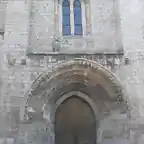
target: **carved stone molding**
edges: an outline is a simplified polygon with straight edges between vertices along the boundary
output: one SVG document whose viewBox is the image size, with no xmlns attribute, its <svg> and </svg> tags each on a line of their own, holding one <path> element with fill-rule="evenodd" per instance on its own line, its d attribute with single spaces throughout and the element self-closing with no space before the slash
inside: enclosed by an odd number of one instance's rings
<svg viewBox="0 0 144 144">
<path fill-rule="evenodd" d="M 37 96 L 34 95 L 37 93 L 47 93 L 45 94 L 49 96 L 46 98 L 51 98 L 57 90 L 57 86 L 59 86 L 58 79 L 57 75 L 58 76 L 62 77 L 65 79 L 70 76 L 73 75 L 77 74 L 77 72 L 72 73 L 72 69 L 74 69 L 74 67 L 84 68 L 88 67 L 91 72 L 99 73 L 106 81 L 108 81 L 111 86 L 112 90 L 113 88 L 115 92 L 116 88 L 117 90 L 115 94 L 114 94 L 117 98 L 118 102 L 123 97 L 125 96 L 123 92 L 122 87 L 119 81 L 120 80 L 117 80 L 116 76 L 112 74 L 109 70 L 100 64 L 94 61 L 84 59 L 80 58 L 82 59 L 77 59 L 71 60 L 66 62 L 66 61 L 60 63 L 56 65 L 51 69 L 43 73 L 38 77 L 37 78 L 30 87 L 29 92 L 28 90 L 26 94 L 26 98 L 25 111 L 29 102 L 29 100 L 34 98 L 34 100 Z M 54 86 L 51 82 L 55 83 L 55 87 L 51 87 Z M 63 87 L 65 85 L 61 83 L 61 87 Z M 45 89 L 46 87 L 50 89 Z M 43 97 L 43 94 L 39 94 L 42 95 Z M 67 81 L 66 81 L 64 82 L 69 82 Z M 47 85 L 48 83 L 49 85 L 49 86 Z"/>
</svg>

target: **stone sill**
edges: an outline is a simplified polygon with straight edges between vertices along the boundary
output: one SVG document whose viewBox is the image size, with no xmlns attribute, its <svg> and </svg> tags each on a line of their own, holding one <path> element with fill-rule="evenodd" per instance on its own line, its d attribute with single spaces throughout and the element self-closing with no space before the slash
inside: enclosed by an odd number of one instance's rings
<svg viewBox="0 0 144 144">
<path fill-rule="evenodd" d="M 50 48 L 45 49 L 41 48 L 37 48 L 33 47 L 34 48 L 28 48 L 27 51 L 27 55 L 41 55 L 46 56 L 61 55 L 124 55 L 124 53 L 123 48 L 118 49 L 116 50 L 110 49 L 104 48 L 106 49 L 97 48 L 93 47 L 88 49 L 84 48 L 86 49 L 76 49 L 78 48 L 72 49 L 68 49 L 64 51 L 54 52 L 49 49 Z"/>
<path fill-rule="evenodd" d="M 36 52 L 28 51 L 27 52 L 27 56 L 35 55 L 50 56 L 62 55 L 66 56 L 71 55 L 76 55 L 74 56 L 79 55 L 83 56 L 86 55 L 94 55 L 99 56 L 104 55 L 113 56 L 111 55 L 115 56 L 120 55 L 118 56 L 123 56 L 124 54 L 124 52 L 93 52 L 95 51 L 89 52 L 83 52 L 85 51 L 81 52 L 73 51 L 74 52 L 69 51 L 71 52 L 64 52 L 66 53 L 62 52 L 42 52 L 34 51 Z"/>
</svg>

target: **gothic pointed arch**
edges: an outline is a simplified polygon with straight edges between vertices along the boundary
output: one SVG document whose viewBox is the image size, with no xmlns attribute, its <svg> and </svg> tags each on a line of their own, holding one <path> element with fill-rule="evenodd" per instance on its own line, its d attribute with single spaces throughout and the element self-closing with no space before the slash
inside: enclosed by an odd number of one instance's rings
<svg viewBox="0 0 144 144">
<path fill-rule="evenodd" d="M 73 6 L 74 10 L 73 9 L 74 13 L 74 34 L 77 35 L 82 35 L 83 33 L 83 32 L 82 28 L 83 30 L 82 25 L 82 13 L 81 4 L 80 0 L 74 0 Z"/>
<path fill-rule="evenodd" d="M 70 20 L 70 4 L 69 0 L 63 0 L 62 7 L 62 29 L 63 35 L 71 35 L 71 31 Z"/>
</svg>

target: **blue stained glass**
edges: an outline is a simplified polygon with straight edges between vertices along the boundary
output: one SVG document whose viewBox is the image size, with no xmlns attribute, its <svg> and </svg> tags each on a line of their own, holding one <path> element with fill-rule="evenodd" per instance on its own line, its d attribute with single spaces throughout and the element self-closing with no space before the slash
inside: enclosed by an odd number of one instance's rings
<svg viewBox="0 0 144 144">
<path fill-rule="evenodd" d="M 70 21 L 69 16 L 64 16 L 63 18 L 64 24 L 62 25 L 66 25 L 70 26 Z"/>
<path fill-rule="evenodd" d="M 82 20 L 78 17 L 80 16 L 76 16 L 75 15 L 74 20 L 75 25 L 82 25 Z"/>
<path fill-rule="evenodd" d="M 75 0 L 74 3 L 75 7 L 81 7 L 81 4 L 79 0 Z"/>
<path fill-rule="evenodd" d="M 63 35 L 70 35 L 71 33 L 71 31 L 70 26 L 64 26 L 63 24 Z"/>
<path fill-rule="evenodd" d="M 63 2 L 62 9 L 62 15 L 63 13 L 62 22 L 63 22 L 62 26 L 63 24 L 62 29 L 63 29 L 62 32 L 63 30 L 63 35 L 71 35 L 70 19 L 70 4 L 68 0 L 64 0 Z"/>
<path fill-rule="evenodd" d="M 82 25 L 82 17 L 81 8 L 81 4 L 79 0 L 75 0 L 74 3 L 74 34 L 77 35 L 82 35 L 83 34 Z"/>
<path fill-rule="evenodd" d="M 82 25 L 76 25 L 75 28 L 75 35 L 82 35 Z"/>
<path fill-rule="evenodd" d="M 63 7 L 63 15 L 65 16 L 69 16 L 70 14 L 70 12 L 69 7 Z"/>
<path fill-rule="evenodd" d="M 70 4 L 68 0 L 64 0 L 63 2 L 63 6 L 68 7 L 69 7 Z"/>
</svg>

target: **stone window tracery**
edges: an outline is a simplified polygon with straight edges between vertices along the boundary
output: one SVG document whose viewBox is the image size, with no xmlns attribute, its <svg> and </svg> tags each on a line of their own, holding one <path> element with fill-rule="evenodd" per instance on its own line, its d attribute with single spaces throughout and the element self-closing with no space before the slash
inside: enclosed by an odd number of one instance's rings
<svg viewBox="0 0 144 144">
<path fill-rule="evenodd" d="M 69 36 L 73 35 L 76 36 L 89 35 L 91 27 L 90 29 L 91 24 L 90 19 L 90 3 L 85 1 L 86 0 L 55 0 L 55 35 L 58 36 Z"/>
</svg>

